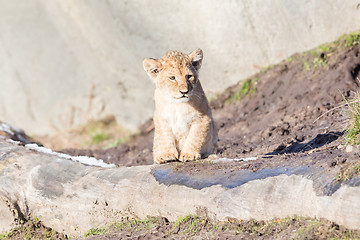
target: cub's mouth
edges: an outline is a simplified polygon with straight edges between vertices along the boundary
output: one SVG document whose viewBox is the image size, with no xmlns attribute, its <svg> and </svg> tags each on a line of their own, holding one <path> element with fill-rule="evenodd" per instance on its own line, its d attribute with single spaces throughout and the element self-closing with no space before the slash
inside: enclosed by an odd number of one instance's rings
<svg viewBox="0 0 360 240">
<path fill-rule="evenodd" d="M 187 102 L 189 100 L 189 96 L 186 94 L 184 95 L 183 95 L 179 97 L 174 97 L 174 99 L 180 102 Z"/>
<path fill-rule="evenodd" d="M 178 97 L 173 97 L 176 99 L 180 99 L 189 98 L 189 95 L 188 94 L 184 94 Z"/>
</svg>

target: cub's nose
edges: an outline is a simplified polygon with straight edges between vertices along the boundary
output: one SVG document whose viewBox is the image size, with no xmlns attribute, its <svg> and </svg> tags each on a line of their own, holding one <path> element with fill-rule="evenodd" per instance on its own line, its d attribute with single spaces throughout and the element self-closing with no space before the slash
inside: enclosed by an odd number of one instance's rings
<svg viewBox="0 0 360 240">
<path fill-rule="evenodd" d="M 186 90 L 179 90 L 181 94 L 185 95 L 186 94 L 189 92 L 187 88 Z"/>
</svg>

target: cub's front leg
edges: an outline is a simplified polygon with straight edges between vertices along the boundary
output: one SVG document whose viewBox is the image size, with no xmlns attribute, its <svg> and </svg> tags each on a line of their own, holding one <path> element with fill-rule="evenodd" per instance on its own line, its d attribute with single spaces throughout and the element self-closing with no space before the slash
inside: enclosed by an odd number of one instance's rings
<svg viewBox="0 0 360 240">
<path fill-rule="evenodd" d="M 198 122 L 194 122 L 192 125 L 188 136 L 183 147 L 180 152 L 179 161 L 184 162 L 196 160 L 199 160 L 201 157 L 201 150 L 206 141 L 207 136 L 209 132 L 211 122 L 211 118 L 205 117 Z"/>
<path fill-rule="evenodd" d="M 158 164 L 165 163 L 171 161 L 177 160 L 179 156 L 179 154 L 176 148 L 175 139 L 175 138 L 167 122 L 156 119 L 154 119 L 155 127 L 154 140 L 153 145 L 153 154 L 154 162 Z"/>
</svg>

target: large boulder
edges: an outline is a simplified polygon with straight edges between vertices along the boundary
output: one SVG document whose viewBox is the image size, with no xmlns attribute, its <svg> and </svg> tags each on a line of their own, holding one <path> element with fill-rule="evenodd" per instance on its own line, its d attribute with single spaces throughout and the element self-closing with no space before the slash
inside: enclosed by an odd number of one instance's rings
<svg viewBox="0 0 360 240">
<path fill-rule="evenodd" d="M 113 114 L 122 126 L 133 129 L 150 117 L 153 111 L 152 94 L 153 85 L 142 69 L 142 59 L 150 57 L 160 57 L 169 50 L 178 50 L 189 52 L 199 47 L 203 49 L 205 55 L 201 76 L 204 88 L 210 94 L 216 93 L 270 64 L 275 63 L 296 52 L 303 51 L 325 42 L 334 40 L 340 35 L 360 28 L 359 2 L 355 0 L 333 0 L 330 5 L 327 0 L 307 1 L 289 1 L 285 0 L 273 1 L 262 0 L 252 1 L 181 1 L 175 0 L 161 1 L 143 0 L 123 1 L 55 0 L 51 1 L 33 0 L 0 0 L 0 73 L 1 77 L 0 114 L 3 120 L 25 129 L 30 134 L 45 134 L 81 124 L 91 119 Z"/>
</svg>

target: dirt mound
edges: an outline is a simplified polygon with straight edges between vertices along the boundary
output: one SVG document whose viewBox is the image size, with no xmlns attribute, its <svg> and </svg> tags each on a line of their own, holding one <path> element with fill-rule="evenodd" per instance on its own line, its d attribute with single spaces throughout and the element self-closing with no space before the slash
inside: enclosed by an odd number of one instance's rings
<svg viewBox="0 0 360 240">
<path fill-rule="evenodd" d="M 317 148 L 336 139 L 332 136 L 339 136 L 346 126 L 346 113 L 343 108 L 335 111 L 327 111 L 342 104 L 345 97 L 351 97 L 358 88 L 357 80 L 360 63 L 359 46 L 326 54 L 320 52 L 325 65 L 312 65 L 311 69 L 305 69 L 306 62 L 314 62 L 315 57 L 310 54 L 304 55 L 299 54 L 294 56 L 289 60 L 265 72 L 256 75 L 252 78 L 257 80 L 255 84 L 256 92 L 245 97 L 239 101 L 231 101 L 231 97 L 242 88 L 241 84 L 229 89 L 213 102 L 214 116 L 218 123 L 220 140 L 217 154 L 234 158 L 243 156 L 273 154 L 305 151 L 311 148 Z M 322 141 L 313 141 L 319 134 L 325 134 Z M 298 147 L 303 144 L 303 149 Z M 230 104 L 225 102 L 230 100 Z"/>
<path fill-rule="evenodd" d="M 334 145 L 340 145 L 348 117 L 345 106 L 339 108 L 344 102 L 344 98 L 351 98 L 359 88 L 359 79 L 360 61 L 358 45 L 346 47 L 339 43 L 333 44 L 327 44 L 306 53 L 294 55 L 276 66 L 272 66 L 228 89 L 210 102 L 219 132 L 219 139 L 216 153 L 219 157 L 236 158 L 254 156 L 267 156 L 267 160 L 274 155 L 305 152 L 314 149 L 326 146 L 335 141 Z M 148 120 L 142 127 L 141 133 L 130 138 L 129 142 L 107 150 L 86 150 L 73 149 L 63 150 L 67 153 L 78 155 L 87 155 L 102 159 L 109 163 L 114 163 L 119 166 L 126 166 L 152 164 L 152 121 Z"/>
</svg>

